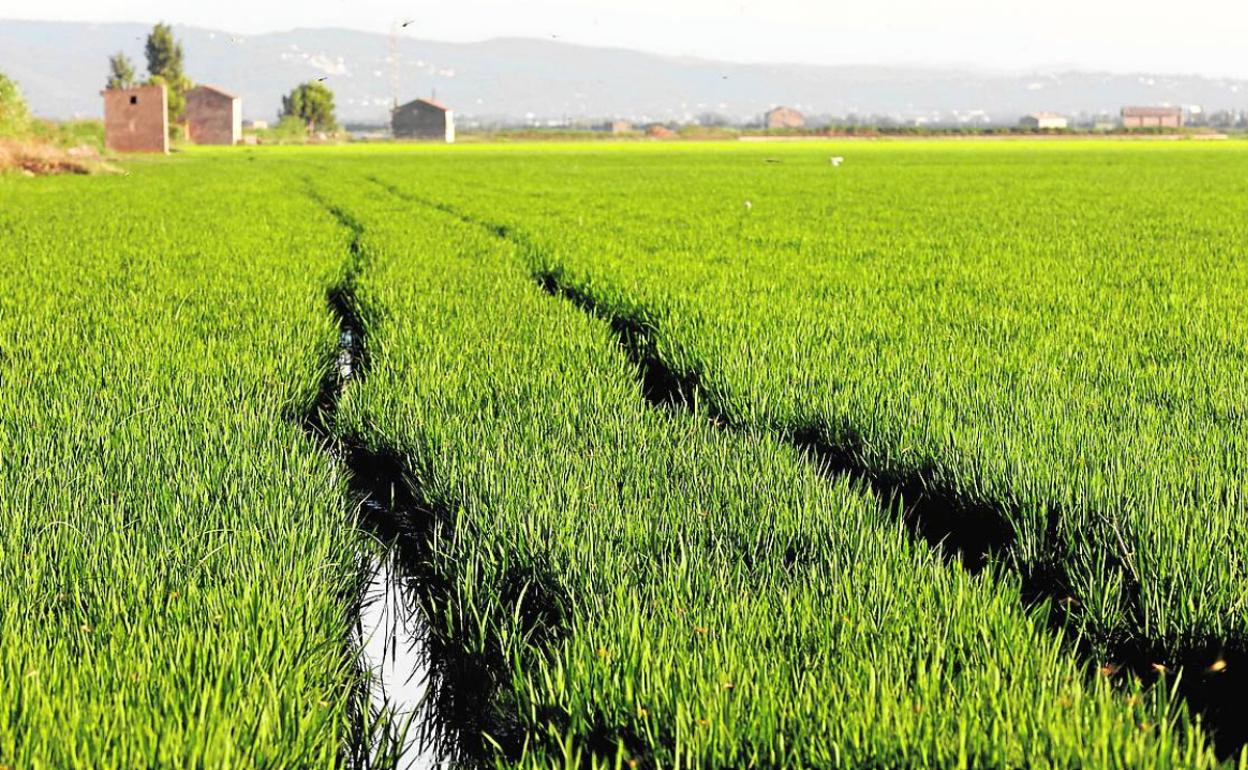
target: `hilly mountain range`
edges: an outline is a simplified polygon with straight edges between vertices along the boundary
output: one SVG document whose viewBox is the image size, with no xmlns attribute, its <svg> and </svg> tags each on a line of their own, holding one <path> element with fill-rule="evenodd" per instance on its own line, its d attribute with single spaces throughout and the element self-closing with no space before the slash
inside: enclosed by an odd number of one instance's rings
<svg viewBox="0 0 1248 770">
<path fill-rule="evenodd" d="M 282 96 L 298 83 L 320 77 L 335 91 L 340 120 L 364 124 L 384 124 L 396 93 L 391 48 L 398 50 L 397 96 L 402 100 L 434 94 L 456 110 L 461 121 L 547 122 L 620 118 L 642 121 L 687 121 L 712 112 L 738 122 L 752 118 L 781 103 L 820 116 L 885 116 L 899 120 L 1012 124 L 1024 113 L 1050 110 L 1073 115 L 1114 114 L 1124 104 L 1200 105 L 1207 111 L 1248 109 L 1248 80 L 1182 75 L 1089 72 L 997 73 L 967 69 L 873 66 L 828 66 L 729 63 L 576 45 L 554 40 L 503 38 L 470 43 L 445 43 L 340 29 L 301 29 L 250 36 L 190 27 L 174 27 L 185 48 L 187 73 L 197 82 L 216 85 L 242 95 L 245 118 L 274 119 Z M 124 50 L 141 71 L 143 42 L 151 24 L 0 20 L 0 71 L 18 80 L 35 113 L 51 118 L 94 117 L 103 113 L 99 92 L 106 80 L 108 55 Z"/>
</svg>

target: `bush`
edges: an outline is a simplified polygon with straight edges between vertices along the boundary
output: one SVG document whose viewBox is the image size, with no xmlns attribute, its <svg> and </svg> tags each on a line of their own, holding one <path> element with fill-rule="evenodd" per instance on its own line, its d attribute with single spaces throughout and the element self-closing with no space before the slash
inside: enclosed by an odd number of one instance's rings
<svg viewBox="0 0 1248 770">
<path fill-rule="evenodd" d="M 27 134 L 31 138 L 52 144 L 58 147 L 67 148 L 89 146 L 100 152 L 104 147 L 104 129 L 103 122 L 99 120 L 77 120 L 57 122 L 45 120 L 32 120 Z"/>
<path fill-rule="evenodd" d="M 29 175 L 38 175 L 64 173 L 91 173 L 116 170 L 100 160 L 100 151 L 103 146 L 103 124 L 99 121 L 69 121 L 60 123 L 32 118 L 17 83 L 0 73 L 0 173 L 19 172 Z"/>
<path fill-rule="evenodd" d="M 260 144 L 300 144 L 307 143 L 309 136 L 308 128 L 301 119 L 293 116 L 285 116 L 276 124 L 264 129 L 258 129 L 248 132 L 255 135 Z"/>
<path fill-rule="evenodd" d="M 0 73 L 0 136 L 7 136 L 14 137 L 23 135 L 30 129 L 30 114 L 19 87 L 15 82 Z"/>
</svg>

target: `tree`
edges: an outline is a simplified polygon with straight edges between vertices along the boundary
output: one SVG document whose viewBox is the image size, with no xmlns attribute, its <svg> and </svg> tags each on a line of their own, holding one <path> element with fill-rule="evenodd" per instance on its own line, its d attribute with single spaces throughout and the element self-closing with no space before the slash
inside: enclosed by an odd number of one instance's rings
<svg viewBox="0 0 1248 770">
<path fill-rule="evenodd" d="M 0 136 L 14 136 L 23 134 L 29 127 L 30 119 L 28 108 L 16 83 L 0 73 Z"/>
<path fill-rule="evenodd" d="M 183 76 L 183 51 L 180 43 L 174 38 L 171 26 L 163 23 L 157 23 L 147 38 L 145 49 L 149 76 L 161 76 L 172 82 Z"/>
<path fill-rule="evenodd" d="M 135 84 L 135 71 L 132 63 L 122 51 L 109 58 L 110 73 L 106 87 L 110 89 L 129 88 Z"/>
<path fill-rule="evenodd" d="M 162 22 L 156 24 L 147 38 L 145 49 L 148 74 L 147 85 L 164 84 L 167 92 L 168 114 L 171 132 L 176 123 L 180 121 L 185 109 L 185 94 L 193 85 L 183 72 L 183 52 L 181 44 L 174 38 L 172 27 Z"/>
<path fill-rule="evenodd" d="M 332 91 L 320 82 L 307 82 L 298 86 L 282 99 L 281 118 L 294 117 L 299 119 L 306 125 L 309 132 L 314 130 L 327 131 L 336 130 L 337 126 L 334 114 L 334 99 Z"/>
</svg>

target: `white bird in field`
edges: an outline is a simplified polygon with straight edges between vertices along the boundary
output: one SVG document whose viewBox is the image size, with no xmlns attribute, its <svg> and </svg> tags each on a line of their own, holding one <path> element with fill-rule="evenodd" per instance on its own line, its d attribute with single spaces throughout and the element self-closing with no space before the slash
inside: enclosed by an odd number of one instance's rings
<svg viewBox="0 0 1248 770">
<path fill-rule="evenodd" d="M 752 201 L 748 200 L 744 201 L 744 205 L 747 211 L 752 209 Z"/>
<path fill-rule="evenodd" d="M 831 166 L 838 167 L 844 162 L 844 158 L 841 156 L 832 156 L 830 159 Z"/>
</svg>

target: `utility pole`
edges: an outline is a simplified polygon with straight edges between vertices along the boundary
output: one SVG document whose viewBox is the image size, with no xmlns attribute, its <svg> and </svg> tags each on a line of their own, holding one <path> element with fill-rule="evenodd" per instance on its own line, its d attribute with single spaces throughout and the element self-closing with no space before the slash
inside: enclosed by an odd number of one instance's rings
<svg viewBox="0 0 1248 770">
<path fill-rule="evenodd" d="M 390 75 L 392 95 L 392 110 L 397 108 L 399 104 L 400 82 L 400 56 L 399 39 L 401 27 L 399 20 L 393 20 L 391 26 L 391 30 L 389 38 L 389 53 Z"/>
</svg>

